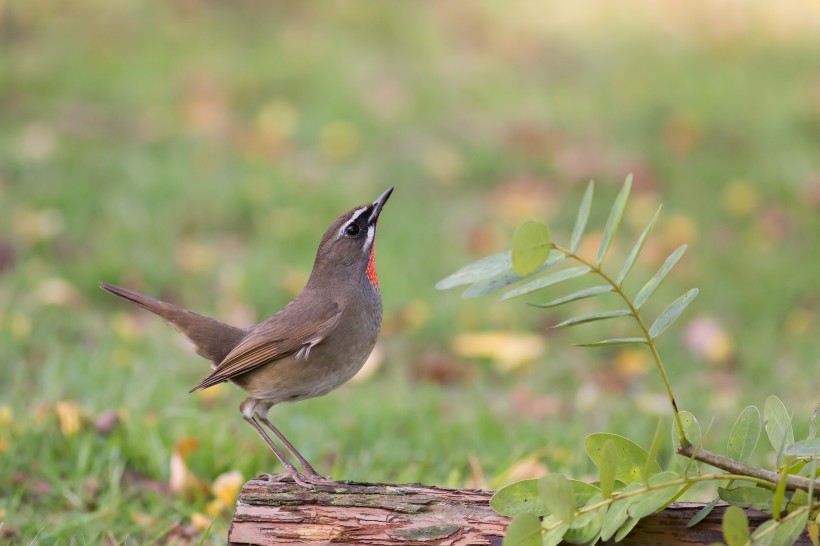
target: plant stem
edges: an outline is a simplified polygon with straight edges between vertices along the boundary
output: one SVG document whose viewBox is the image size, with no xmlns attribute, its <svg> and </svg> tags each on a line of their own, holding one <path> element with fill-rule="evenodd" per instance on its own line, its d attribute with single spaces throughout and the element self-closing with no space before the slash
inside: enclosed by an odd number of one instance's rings
<svg viewBox="0 0 820 546">
<path fill-rule="evenodd" d="M 691 446 L 685 434 L 677 405 L 668 377 L 653 339 L 649 334 L 649 330 L 637 309 L 618 283 L 603 271 L 601 267 L 558 245 L 552 244 L 556 250 L 588 267 L 606 281 L 622 299 L 628 307 L 631 314 L 635 319 L 644 337 L 659 371 L 670 403 L 673 411 L 675 426 L 680 445 L 687 448 Z"/>
<path fill-rule="evenodd" d="M 648 485 L 641 489 L 624 493 L 618 494 L 591 505 L 582 507 L 576 511 L 576 517 L 594 511 L 623 499 L 639 496 L 651 491 L 655 491 L 682 485 L 687 486 L 699 482 L 732 480 L 743 481 L 757 484 L 765 487 L 774 488 L 773 484 L 767 480 L 747 475 L 727 473 L 715 473 L 713 474 L 707 474 L 673 480 L 656 485 Z M 550 531 L 559 526 L 564 522 L 558 521 L 552 526 L 547 526 L 542 529 L 545 531 Z"/>
<path fill-rule="evenodd" d="M 696 459 L 709 465 L 736 474 L 758 478 L 776 486 L 781 477 L 780 473 L 748 465 L 704 449 L 696 449 L 693 445 L 678 447 L 677 454 Z M 790 490 L 796 490 L 800 489 L 808 492 L 812 485 L 816 489 L 820 488 L 820 480 L 811 480 L 802 476 L 788 475 L 786 479 L 786 488 Z"/>
</svg>

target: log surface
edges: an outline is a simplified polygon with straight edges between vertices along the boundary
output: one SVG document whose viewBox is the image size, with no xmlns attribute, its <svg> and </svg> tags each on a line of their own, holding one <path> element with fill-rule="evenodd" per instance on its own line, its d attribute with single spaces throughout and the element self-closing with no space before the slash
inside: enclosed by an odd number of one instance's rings
<svg viewBox="0 0 820 546">
<path fill-rule="evenodd" d="M 321 490 L 307 490 L 291 482 L 268 483 L 265 479 L 252 479 L 245 484 L 239 496 L 228 539 L 230 545 L 324 544 L 409 545 L 436 545 L 451 546 L 474 545 L 500 545 L 509 519 L 495 513 L 488 505 L 494 491 L 444 488 L 414 484 L 382 484 L 339 482 Z M 686 528 L 687 523 L 704 505 L 700 503 L 675 503 L 664 511 L 644 518 L 619 545 L 700 545 L 722 541 L 721 521 L 726 506 L 719 506 L 695 528 Z M 752 528 L 770 518 L 764 512 L 746 511 Z M 797 545 L 809 545 L 810 541 L 804 532 Z"/>
</svg>

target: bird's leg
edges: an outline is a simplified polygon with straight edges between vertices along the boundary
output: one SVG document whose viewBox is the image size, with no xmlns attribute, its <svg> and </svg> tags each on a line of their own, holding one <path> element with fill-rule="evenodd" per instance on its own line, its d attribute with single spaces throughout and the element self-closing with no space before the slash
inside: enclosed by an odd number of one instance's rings
<svg viewBox="0 0 820 546">
<path fill-rule="evenodd" d="M 312 489 L 314 486 L 305 480 L 305 476 L 297 470 L 293 464 L 288 459 L 286 455 L 272 440 L 261 427 L 254 418 L 254 409 L 258 401 L 248 397 L 240 406 L 243 417 L 256 431 L 268 445 L 283 465 L 292 479 L 299 485 L 306 488 Z M 269 481 L 281 481 L 284 477 L 280 475 L 269 475 Z"/>
<path fill-rule="evenodd" d="M 286 438 L 270 421 L 267 417 L 267 410 L 261 413 L 263 406 L 257 406 L 256 414 L 256 418 L 269 428 L 299 462 L 303 467 L 305 472 L 305 476 L 317 482 L 326 482 L 333 481 L 331 477 L 319 474 L 312 466 L 296 449 Z"/>
</svg>

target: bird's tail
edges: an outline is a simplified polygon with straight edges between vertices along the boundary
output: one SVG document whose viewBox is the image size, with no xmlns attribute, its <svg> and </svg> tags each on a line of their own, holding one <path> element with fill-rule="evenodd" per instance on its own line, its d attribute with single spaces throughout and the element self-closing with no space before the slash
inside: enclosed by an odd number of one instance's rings
<svg viewBox="0 0 820 546">
<path fill-rule="evenodd" d="M 111 294 L 132 302 L 163 318 L 183 334 L 195 345 L 197 353 L 218 365 L 246 334 L 246 330 L 226 324 L 209 317 L 192 312 L 172 304 L 164 302 L 128 289 L 106 283 L 100 281 L 100 287 Z"/>
</svg>

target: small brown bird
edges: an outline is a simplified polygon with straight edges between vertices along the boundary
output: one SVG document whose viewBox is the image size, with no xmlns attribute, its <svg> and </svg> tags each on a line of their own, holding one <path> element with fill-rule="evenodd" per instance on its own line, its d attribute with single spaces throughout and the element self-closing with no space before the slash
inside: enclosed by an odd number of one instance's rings
<svg viewBox="0 0 820 546">
<path fill-rule="evenodd" d="M 100 283 L 102 289 L 139 305 L 165 319 L 193 343 L 198 353 L 213 362 L 213 371 L 189 392 L 231 381 L 251 394 L 239 405 L 243 417 L 265 441 L 297 483 L 305 487 L 331 482 L 331 478 L 320 475 L 269 420 L 267 414 L 273 405 L 283 402 L 292 402 L 323 395 L 345 383 L 360 369 L 374 347 L 382 320 L 382 304 L 375 266 L 375 237 L 379 216 L 394 187 L 390 187 L 372 203 L 353 208 L 335 220 L 322 237 L 311 274 L 304 289 L 288 304 L 268 320 L 249 328 L 239 328 L 118 286 Z M 260 423 L 270 429 L 302 466 L 304 472 L 299 472 L 283 451 L 261 427 Z M 270 480 L 281 480 L 286 475 L 273 475 Z"/>
</svg>

